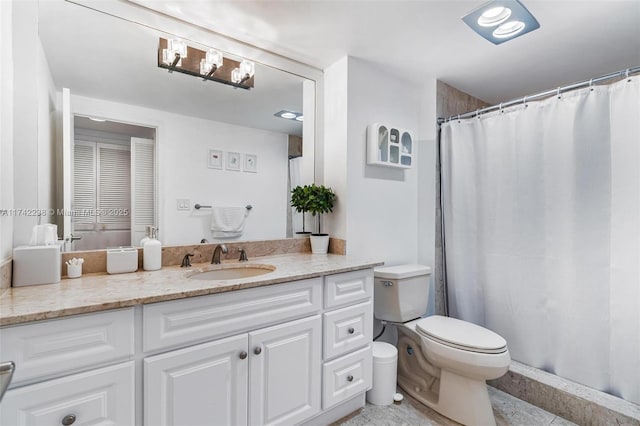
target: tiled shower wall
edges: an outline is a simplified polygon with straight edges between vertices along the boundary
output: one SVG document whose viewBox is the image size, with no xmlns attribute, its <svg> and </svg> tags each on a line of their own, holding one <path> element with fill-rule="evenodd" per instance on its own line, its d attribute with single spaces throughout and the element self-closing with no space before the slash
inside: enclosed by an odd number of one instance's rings
<svg viewBox="0 0 640 426">
<path fill-rule="evenodd" d="M 446 304 L 444 280 L 444 264 L 442 238 L 442 217 L 440 193 L 440 164 L 438 160 L 436 163 L 436 203 L 435 262 L 434 280 L 435 300 L 435 313 L 441 315 L 446 314 Z M 437 81 L 437 117 L 443 118 L 464 113 L 488 106 L 490 105 L 478 99 L 440 81 Z M 436 146 L 436 158 L 439 158 L 439 142 Z"/>
</svg>

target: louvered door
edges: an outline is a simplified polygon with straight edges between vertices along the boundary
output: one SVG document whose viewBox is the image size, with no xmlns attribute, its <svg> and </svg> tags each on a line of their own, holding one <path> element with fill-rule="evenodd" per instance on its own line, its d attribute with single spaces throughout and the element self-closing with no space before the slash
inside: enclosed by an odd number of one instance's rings
<svg viewBox="0 0 640 426">
<path fill-rule="evenodd" d="M 135 138 L 131 138 L 131 237 L 133 246 L 138 246 L 145 233 L 145 226 L 150 225 L 155 226 L 156 222 L 155 211 L 155 162 L 154 141 L 149 139 Z"/>
<path fill-rule="evenodd" d="M 131 226 L 131 217 L 130 213 L 131 205 L 131 156 L 129 147 L 120 145 L 97 143 L 98 157 L 97 184 L 97 208 L 98 212 L 97 221 L 102 230 L 128 230 Z"/>
<path fill-rule="evenodd" d="M 94 211 L 96 207 L 96 145 L 94 142 L 76 141 L 74 145 L 73 156 L 73 203 L 72 207 L 78 214 L 71 216 L 73 220 L 73 229 L 77 231 L 93 231 L 95 223 L 95 216 L 89 213 Z"/>
</svg>

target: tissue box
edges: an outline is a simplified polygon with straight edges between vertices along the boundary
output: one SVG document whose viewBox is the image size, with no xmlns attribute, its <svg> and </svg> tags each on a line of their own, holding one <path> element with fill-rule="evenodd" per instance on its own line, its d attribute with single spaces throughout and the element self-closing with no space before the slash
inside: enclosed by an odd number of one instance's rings
<svg viewBox="0 0 640 426">
<path fill-rule="evenodd" d="M 59 245 L 47 245 L 45 246 L 23 246 L 14 248 L 13 253 L 13 286 L 16 287 L 33 285 L 57 283 L 61 278 L 61 253 Z"/>
<path fill-rule="evenodd" d="M 138 267 L 138 249 L 131 247 L 122 247 L 118 248 L 107 249 L 107 271 L 109 274 L 113 274 L 133 272 L 137 271 Z"/>
</svg>

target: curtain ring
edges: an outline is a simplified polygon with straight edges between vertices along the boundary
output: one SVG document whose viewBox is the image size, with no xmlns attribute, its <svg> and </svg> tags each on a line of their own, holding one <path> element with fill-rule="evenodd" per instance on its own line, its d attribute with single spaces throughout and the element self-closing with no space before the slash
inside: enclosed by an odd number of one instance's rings
<svg viewBox="0 0 640 426">
<path fill-rule="evenodd" d="M 630 68 L 626 69 L 625 74 L 626 79 L 627 77 L 627 82 L 631 82 L 631 78 L 629 78 L 630 69 L 628 69 Z"/>
<path fill-rule="evenodd" d="M 590 91 L 593 91 L 594 90 L 593 85 L 593 79 L 594 78 L 590 79 L 589 84 Z"/>
<path fill-rule="evenodd" d="M 478 108 L 476 111 L 476 117 L 479 121 L 480 117 L 480 111 Z"/>
<path fill-rule="evenodd" d="M 503 113 L 504 113 L 503 107 L 503 103 L 501 102 L 499 105 L 500 112 Z"/>
<path fill-rule="evenodd" d="M 557 89 L 557 98 L 560 99 L 561 99 L 561 89 L 559 86 Z"/>
<path fill-rule="evenodd" d="M 460 123 L 460 115 L 458 115 L 457 118 L 458 123 Z"/>
<path fill-rule="evenodd" d="M 527 100 L 527 96 L 524 96 L 523 100 L 523 104 L 526 109 L 528 107 Z"/>
</svg>

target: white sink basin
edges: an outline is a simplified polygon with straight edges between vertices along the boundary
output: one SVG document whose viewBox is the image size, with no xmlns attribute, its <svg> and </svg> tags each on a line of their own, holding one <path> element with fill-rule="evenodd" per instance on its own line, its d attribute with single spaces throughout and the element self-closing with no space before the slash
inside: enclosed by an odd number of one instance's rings
<svg viewBox="0 0 640 426">
<path fill-rule="evenodd" d="M 273 265 L 259 264 L 224 264 L 222 265 L 213 266 L 203 270 L 197 271 L 189 275 L 188 278 L 202 280 L 230 280 L 235 279 L 248 278 L 266 274 L 272 272 L 276 269 Z"/>
</svg>

